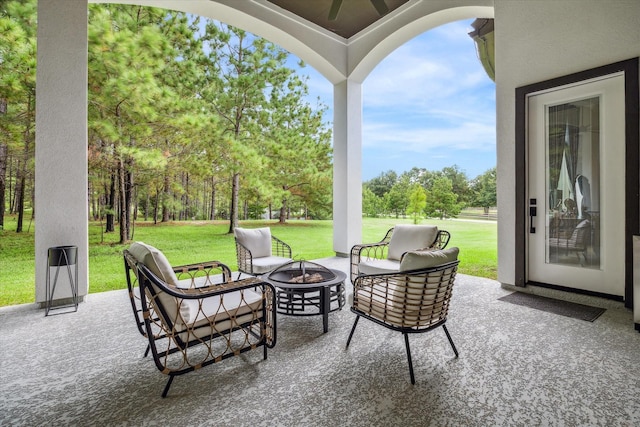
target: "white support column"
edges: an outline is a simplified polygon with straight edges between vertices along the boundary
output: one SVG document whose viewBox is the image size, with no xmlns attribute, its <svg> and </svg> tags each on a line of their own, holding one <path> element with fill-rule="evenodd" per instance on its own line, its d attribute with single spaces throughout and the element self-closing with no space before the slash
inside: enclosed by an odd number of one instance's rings
<svg viewBox="0 0 640 427">
<path fill-rule="evenodd" d="M 88 292 L 88 261 L 87 146 L 87 15 L 88 9 L 87 0 L 64 1 L 54 0 L 38 0 L 36 125 L 35 206 L 36 221 L 35 236 L 36 302 L 41 303 L 47 299 L 45 287 L 48 247 L 71 245 L 78 247 L 78 293 L 81 300 Z M 72 296 L 66 271 L 59 274 L 55 299 L 62 300 Z"/>
<path fill-rule="evenodd" d="M 333 248 L 338 256 L 347 256 L 353 245 L 361 242 L 362 230 L 362 84 L 348 79 L 334 86 L 334 123 L 333 142 L 334 164 L 333 189 L 333 223 L 334 227 L 333 236 Z"/>
</svg>

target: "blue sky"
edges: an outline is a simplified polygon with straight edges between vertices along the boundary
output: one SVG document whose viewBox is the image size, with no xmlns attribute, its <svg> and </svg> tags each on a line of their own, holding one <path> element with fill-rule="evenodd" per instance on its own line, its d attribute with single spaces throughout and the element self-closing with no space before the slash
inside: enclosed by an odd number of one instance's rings
<svg viewBox="0 0 640 427">
<path fill-rule="evenodd" d="M 363 83 L 363 180 L 367 181 L 391 169 L 399 174 L 415 166 L 433 171 L 456 164 L 471 180 L 496 165 L 495 130 L 495 84 L 485 73 L 476 55 L 474 43 L 469 35 L 472 19 L 447 24 L 422 34 L 395 50 L 376 67 Z M 317 96 L 330 108 L 326 121 L 332 121 L 333 87 L 324 77 L 308 65 L 299 72 L 309 76 L 308 84 L 313 105 Z"/>
</svg>

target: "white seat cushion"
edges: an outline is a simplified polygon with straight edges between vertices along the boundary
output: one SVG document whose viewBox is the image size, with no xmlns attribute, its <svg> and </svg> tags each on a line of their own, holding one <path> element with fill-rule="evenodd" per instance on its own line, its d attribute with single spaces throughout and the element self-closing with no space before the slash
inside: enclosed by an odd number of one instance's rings
<svg viewBox="0 0 640 427">
<path fill-rule="evenodd" d="M 270 228 L 266 227 L 254 229 L 245 229 L 236 227 L 234 230 L 234 235 L 238 242 L 250 251 L 253 258 L 268 257 L 272 255 L 272 246 Z"/>
<path fill-rule="evenodd" d="M 256 274 L 263 274 L 271 271 L 280 266 L 284 264 L 292 261 L 292 259 L 283 257 L 273 256 L 267 256 L 258 258 L 253 257 L 252 261 L 253 273 Z"/>
<path fill-rule="evenodd" d="M 400 262 L 398 261 L 386 259 L 371 259 L 360 262 L 358 265 L 358 270 L 359 274 L 369 275 L 378 274 L 391 273 L 398 272 L 400 267 Z"/>
<path fill-rule="evenodd" d="M 428 225 L 412 225 L 402 224 L 395 226 L 388 246 L 388 253 L 387 258 L 390 260 L 395 260 L 399 261 L 405 252 L 423 249 L 431 247 L 435 241 L 438 233 L 437 227 Z"/>
<path fill-rule="evenodd" d="M 195 324 L 207 318 L 216 318 L 216 321 L 245 314 L 251 310 L 251 306 L 260 302 L 262 298 L 260 294 L 248 289 L 241 291 L 231 292 L 202 299 L 182 299 L 181 313 L 186 324 Z"/>
<path fill-rule="evenodd" d="M 181 333 L 181 339 L 189 341 L 216 333 L 227 331 L 233 327 L 252 320 L 254 317 L 253 312 L 259 311 L 262 306 L 262 296 L 258 293 L 248 289 L 241 290 L 198 300 L 186 299 L 181 299 L 180 311 L 184 322 L 189 328 L 189 333 Z M 216 327 L 207 327 L 211 325 Z"/>
</svg>

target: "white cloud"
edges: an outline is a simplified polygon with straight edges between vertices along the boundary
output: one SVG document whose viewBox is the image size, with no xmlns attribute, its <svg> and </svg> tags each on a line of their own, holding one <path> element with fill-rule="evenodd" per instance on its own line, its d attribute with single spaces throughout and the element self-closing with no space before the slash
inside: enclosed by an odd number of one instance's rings
<svg viewBox="0 0 640 427">
<path fill-rule="evenodd" d="M 394 123 L 378 123 L 365 124 L 363 131 L 363 145 L 365 149 L 376 149 L 385 148 L 395 152 L 431 153 L 435 150 L 478 150 L 482 151 L 495 150 L 495 127 L 494 123 L 468 122 L 461 122 L 457 127 L 433 127 L 415 126 L 410 128 Z"/>
<path fill-rule="evenodd" d="M 402 108 L 409 103 L 418 106 L 455 102 L 466 93 L 475 89 L 494 85 L 484 72 L 477 58 L 473 41 L 467 34 L 470 28 L 467 20 L 442 26 L 421 35 L 400 47 L 379 64 L 372 72 L 363 84 L 363 93 L 365 106 L 370 107 Z"/>
</svg>

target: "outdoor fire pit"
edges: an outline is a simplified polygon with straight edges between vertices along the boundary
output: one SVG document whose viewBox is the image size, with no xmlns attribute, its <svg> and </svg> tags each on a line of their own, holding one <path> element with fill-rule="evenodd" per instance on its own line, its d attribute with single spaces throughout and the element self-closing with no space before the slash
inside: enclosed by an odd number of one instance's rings
<svg viewBox="0 0 640 427">
<path fill-rule="evenodd" d="M 288 284 L 295 283 L 306 284 L 316 284 L 316 283 L 332 281 L 336 279 L 336 274 L 329 269 L 316 263 L 305 261 L 293 261 L 282 265 L 267 275 L 276 287 L 277 283 Z"/>
<path fill-rule="evenodd" d="M 261 276 L 261 279 L 271 284 L 277 288 L 276 296 L 278 313 L 286 315 L 302 316 L 323 315 L 323 331 L 328 332 L 328 313 L 341 309 L 345 303 L 345 293 L 344 282 L 346 274 L 340 271 L 327 268 L 319 264 L 308 261 L 293 261 L 282 265 L 271 272 Z"/>
</svg>

